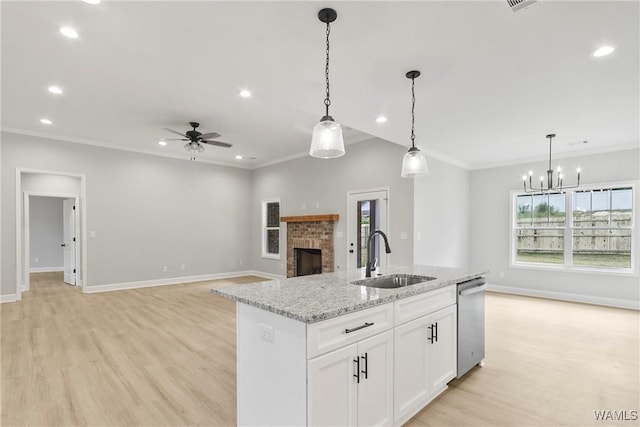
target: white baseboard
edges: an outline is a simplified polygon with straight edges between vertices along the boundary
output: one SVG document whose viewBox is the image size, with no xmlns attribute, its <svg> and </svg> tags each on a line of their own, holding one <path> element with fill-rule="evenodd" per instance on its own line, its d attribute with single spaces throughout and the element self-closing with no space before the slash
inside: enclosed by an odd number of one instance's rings
<svg viewBox="0 0 640 427">
<path fill-rule="evenodd" d="M 139 288 L 180 284 L 228 278 L 251 275 L 262 276 L 271 279 L 275 277 L 279 278 L 284 276 L 277 276 L 251 270 L 244 271 L 221 273 L 202 275 L 170 278 L 131 282 L 92 286 L 84 286 L 83 293 L 95 293 Z"/>
<path fill-rule="evenodd" d="M 64 267 L 31 267 L 29 270 L 30 273 L 34 273 L 53 272 L 62 272 L 64 271 Z"/>
<path fill-rule="evenodd" d="M 282 280 L 286 279 L 286 276 L 269 273 L 258 271 L 253 270 L 246 273 L 253 275 L 267 278 L 273 280 Z"/>
<path fill-rule="evenodd" d="M 13 302 L 18 301 L 17 296 L 16 294 L 7 294 L 5 295 L 0 295 L 0 303 Z"/>
<path fill-rule="evenodd" d="M 640 310 L 640 301 L 627 300 L 587 295 L 574 294 L 539 290 L 506 286 L 487 284 L 487 290 L 495 292 L 551 299 L 590 304 L 630 309 Z"/>
</svg>

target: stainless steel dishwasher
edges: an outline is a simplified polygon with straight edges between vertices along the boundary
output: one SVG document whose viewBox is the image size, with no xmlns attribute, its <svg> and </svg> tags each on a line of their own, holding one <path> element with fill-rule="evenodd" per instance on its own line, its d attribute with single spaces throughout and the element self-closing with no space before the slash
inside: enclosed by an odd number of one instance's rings
<svg viewBox="0 0 640 427">
<path fill-rule="evenodd" d="M 458 329 L 457 340 L 457 378 L 460 378 L 476 365 L 480 363 L 485 357 L 485 337 L 484 324 L 485 320 L 484 313 L 486 284 L 484 278 L 480 277 L 457 284 L 457 325 Z"/>
</svg>

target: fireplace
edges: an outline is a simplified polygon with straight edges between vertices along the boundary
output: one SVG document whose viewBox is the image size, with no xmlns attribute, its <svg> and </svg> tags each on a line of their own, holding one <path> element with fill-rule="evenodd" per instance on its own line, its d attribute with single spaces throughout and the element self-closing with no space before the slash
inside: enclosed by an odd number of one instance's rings
<svg viewBox="0 0 640 427">
<path fill-rule="evenodd" d="M 296 267 L 296 276 L 302 276 L 322 273 L 322 253 L 321 249 L 301 248 L 294 248 L 294 255 Z"/>
<path fill-rule="evenodd" d="M 328 214 L 326 215 L 286 216 L 281 216 L 280 220 L 287 223 L 287 277 L 294 277 L 309 274 L 329 273 L 334 271 L 334 224 L 339 218 L 339 214 Z M 309 268 L 310 261 L 303 261 L 304 267 L 307 272 L 299 273 L 298 260 L 300 256 L 299 250 L 306 252 L 301 256 L 305 258 L 310 256 L 315 259 Z"/>
</svg>

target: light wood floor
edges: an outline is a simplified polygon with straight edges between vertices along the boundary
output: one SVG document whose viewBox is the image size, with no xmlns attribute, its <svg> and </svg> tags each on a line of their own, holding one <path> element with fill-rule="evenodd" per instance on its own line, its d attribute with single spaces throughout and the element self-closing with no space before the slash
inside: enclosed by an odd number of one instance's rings
<svg viewBox="0 0 640 427">
<path fill-rule="evenodd" d="M 22 302 L 1 304 L 1 424 L 5 426 L 104 425 L 115 426 L 208 425 L 235 425 L 235 304 L 209 293 L 209 288 L 259 280 L 253 277 L 95 294 L 81 294 L 79 289 L 62 284 L 60 273 L 32 274 L 32 290 L 24 294 Z M 485 366 L 450 384 L 450 389 L 409 422 L 410 426 L 474 426 L 639 425 L 639 421 L 604 422 L 594 420 L 594 409 L 638 411 L 640 396 L 640 318 L 634 311 L 488 293 L 486 301 L 487 356 Z"/>
</svg>

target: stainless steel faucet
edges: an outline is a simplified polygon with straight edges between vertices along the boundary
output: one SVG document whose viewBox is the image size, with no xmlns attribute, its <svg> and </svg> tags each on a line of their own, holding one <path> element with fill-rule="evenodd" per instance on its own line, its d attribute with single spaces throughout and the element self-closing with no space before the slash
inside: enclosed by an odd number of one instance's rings
<svg viewBox="0 0 640 427">
<path fill-rule="evenodd" d="M 365 277 L 371 277 L 372 265 L 374 265 L 374 261 L 372 258 L 371 243 L 375 235 L 378 234 L 382 236 L 384 240 L 385 246 L 385 251 L 388 255 L 391 251 L 388 241 L 387 236 L 380 230 L 378 229 L 371 232 L 368 238 L 367 245 L 367 254 L 366 273 Z M 372 268 L 375 269 L 375 267 Z"/>
</svg>

